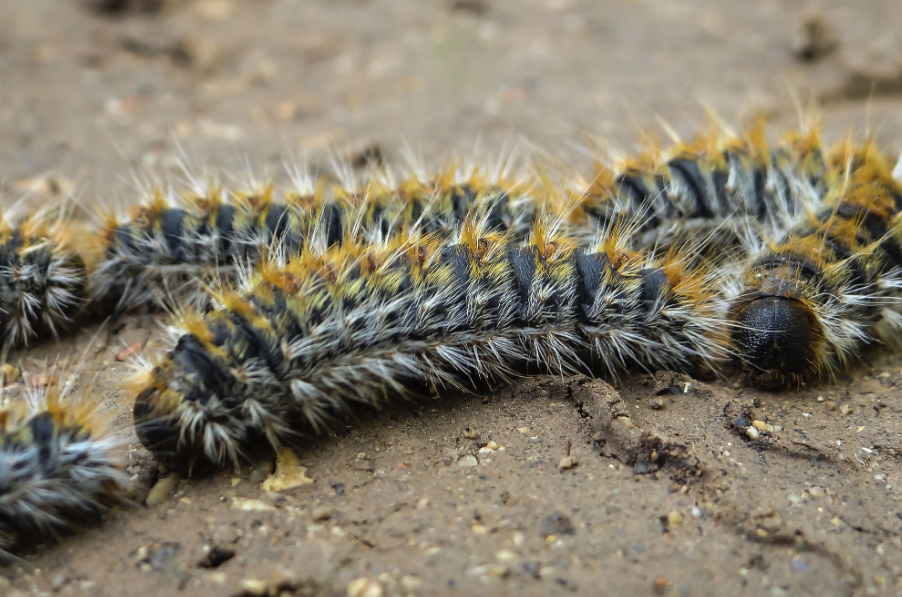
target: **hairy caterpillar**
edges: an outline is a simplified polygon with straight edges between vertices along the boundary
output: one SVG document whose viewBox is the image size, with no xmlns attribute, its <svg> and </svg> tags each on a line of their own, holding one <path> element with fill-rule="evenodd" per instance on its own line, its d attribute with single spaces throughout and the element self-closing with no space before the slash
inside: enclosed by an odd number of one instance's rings
<svg viewBox="0 0 902 597">
<path fill-rule="evenodd" d="M 275 250 L 295 256 L 304 248 L 320 252 L 349 238 L 372 242 L 416 228 L 428 233 L 447 235 L 456 230 L 468 214 L 484 215 L 490 226 L 524 236 L 536 210 L 536 202 L 530 195 L 530 182 L 515 168 L 504 161 L 486 172 L 473 165 L 449 168 L 432 176 L 417 169 L 398 177 L 385 170 L 358 183 L 346 168 L 337 183 L 296 170 L 292 173 L 293 187 L 277 200 L 272 183 L 252 185 L 252 191 L 226 190 L 218 181 L 205 185 L 196 181 L 191 191 L 185 193 L 157 190 L 124 221 L 110 215 L 102 226 L 100 252 L 102 256 L 90 283 L 90 294 L 96 302 L 115 301 L 121 310 L 165 301 L 170 296 L 201 307 L 209 300 L 205 285 L 214 279 L 227 285 L 235 279 L 238 263 L 258 262 L 263 255 Z"/>
<path fill-rule="evenodd" d="M 14 558 L 10 550 L 20 544 L 30 544 L 53 537 L 61 531 L 97 516 L 108 506 L 115 502 L 124 483 L 124 477 L 115 453 L 118 443 L 103 416 L 88 400 L 89 391 L 80 396 L 73 396 L 74 376 L 69 376 L 66 382 L 43 388 L 26 385 L 26 395 L 15 400 L 6 399 L 0 408 L 0 563 Z"/>
<path fill-rule="evenodd" d="M 184 193 L 156 190 L 124 220 L 111 215 L 102 226 L 99 266 L 91 280 L 90 295 L 100 302 L 115 300 L 121 310 L 175 299 L 202 306 L 208 301 L 207 285 L 212 281 L 232 283 L 238 261 L 256 261 L 275 244 L 289 255 L 297 253 L 305 243 L 323 250 L 347 237 L 377 240 L 416 227 L 427 233 L 452 234 L 468 215 L 484 218 L 494 228 L 513 231 L 513 238 L 524 239 L 537 212 L 551 210 L 568 217 L 573 235 L 586 235 L 620 217 L 647 215 L 642 228 L 655 230 L 654 240 L 635 238 L 634 246 L 682 245 L 695 230 L 688 222 L 705 219 L 709 244 L 724 245 L 733 241 L 716 241 L 726 223 L 734 227 L 739 214 L 769 221 L 772 227 L 786 227 L 821 199 L 823 163 L 820 142 L 816 132 L 788 134 L 785 145 L 770 153 L 764 142 L 763 123 L 756 124 L 748 138 L 703 136 L 691 144 L 679 144 L 664 154 L 656 147 L 624 163 L 620 174 L 599 163 L 592 182 L 567 183 L 575 200 L 564 202 L 549 200 L 557 195 L 524 167 L 502 158 L 495 166 L 481 167 L 474 160 L 433 174 L 415 165 L 397 175 L 385 168 L 368 174 L 361 183 L 355 179 L 350 168 L 339 166 L 337 184 L 294 169 L 292 185 L 283 199 L 275 199 L 272 184 L 252 184 L 250 191 L 224 189 L 219 181 L 205 185 L 192 178 L 192 188 Z"/>
<path fill-rule="evenodd" d="M 471 381 L 509 380 L 519 362 L 559 371 L 586 370 L 584 356 L 592 360 L 594 373 L 614 374 L 628 365 L 685 369 L 694 361 L 709 364 L 721 355 L 722 307 L 705 272 L 686 269 L 685 256 L 673 253 L 660 257 L 625 251 L 619 230 L 610 231 L 593 247 L 582 249 L 539 219 L 527 244 L 511 244 L 504 235 L 467 221 L 456 237 L 393 239 L 379 246 L 350 243 L 317 255 L 308 252 L 281 265 L 265 265 L 250 273 L 241 290 L 220 296 L 220 307 L 205 316 L 184 317 L 176 347 L 136 378 L 135 422 L 142 443 L 165 459 L 208 461 L 215 465 L 236 462 L 244 447 L 258 436 L 276 446 L 297 431 L 296 421 L 318 428 L 329 416 L 356 403 L 377 404 L 391 395 L 404 395 L 417 385 L 466 387 Z"/>
<path fill-rule="evenodd" d="M 68 214 L 64 211 L 55 215 L 46 210 L 41 210 L 14 223 L 9 217 L 0 217 L 0 327 L 5 348 L 10 348 L 24 343 L 46 331 L 56 336 L 60 328 L 65 328 L 72 320 L 73 315 L 85 304 L 85 291 L 87 283 L 86 259 L 78 244 L 79 230 L 77 226 L 67 221 Z"/>
<path fill-rule="evenodd" d="M 871 142 L 857 148 L 842 146 L 832 158 L 834 195 L 828 208 L 802 221 L 785 240 L 759 249 L 735 284 L 727 285 L 726 296 L 732 303 L 732 347 L 745 374 L 762 386 L 794 385 L 814 376 L 832 376 L 866 345 L 879 341 L 875 326 L 882 323 L 892 336 L 902 328 L 902 296 L 902 221 L 897 214 L 902 210 L 902 188 L 893 177 L 886 162 Z"/>
<path fill-rule="evenodd" d="M 307 178 L 279 201 L 268 184 L 250 192 L 224 191 L 214 184 L 192 195 L 158 194 L 126 221 L 111 220 L 104 232 L 102 266 L 92 279 L 90 298 L 131 306 L 150 304 L 168 291 L 200 304 L 207 299 L 202 284 L 211 276 L 242 279 L 241 289 L 212 295 L 217 307 L 209 315 L 183 315 L 177 345 L 138 378 L 135 417 L 140 440 L 165 460 L 207 461 L 218 466 L 237 461 L 248 444 L 261 437 L 274 447 L 289 440 L 306 424 L 318 430 L 331 416 L 356 404 L 378 404 L 390 397 L 413 394 L 419 387 L 468 387 L 476 381 L 507 381 L 525 365 L 614 376 L 627 367 L 685 369 L 696 363 L 711 366 L 732 351 L 743 371 L 761 385 L 794 383 L 838 370 L 864 345 L 877 341 L 876 325 L 901 328 L 902 190 L 871 144 L 825 161 L 817 136 L 792 137 L 788 148 L 769 153 L 760 141 L 678 147 L 664 163 L 625 169 L 603 191 L 584 197 L 583 213 L 567 214 L 566 201 L 543 201 L 528 179 L 449 171 L 441 175 L 372 176 L 361 183 Z M 18 543 L 51 535 L 113 502 L 121 484 L 110 433 L 90 407 L 67 396 L 68 386 L 0 407 L 0 560 Z M 42 262 L 56 286 L 24 321 L 43 322 L 44 310 L 56 305 L 46 324 L 55 330 L 84 299 L 84 262 L 61 229 L 27 220 L 0 236 L 19 270 Z M 754 247 L 750 256 L 730 252 L 746 266 L 737 278 L 730 264 L 699 268 L 699 238 L 690 251 L 669 240 L 664 252 L 636 248 L 662 244 L 642 238 L 640 229 L 692 231 L 692 221 L 701 219 L 736 227 L 759 220 L 774 242 Z M 641 226 L 627 227 L 622 215 L 652 214 Z M 80 264 L 81 273 L 63 277 L 67 257 Z M 597 225 L 604 229 L 591 245 L 584 241 Z M 559 219 L 546 226 L 540 207 Z M 270 252 L 286 261 L 268 262 Z"/>
<path fill-rule="evenodd" d="M 814 128 L 786 132 L 776 149 L 770 150 L 765 141 L 764 120 L 759 118 L 744 137 L 734 135 L 722 136 L 714 129 L 689 143 L 679 142 L 664 152 L 658 142 L 650 142 L 639 156 L 622 160 L 612 167 L 607 161 L 595 160 L 593 176 L 588 181 L 574 175 L 570 192 L 580 205 L 574 212 L 574 219 L 607 222 L 625 216 L 645 215 L 637 246 L 680 244 L 692 236 L 703 235 L 713 252 L 741 246 L 749 234 L 774 236 L 789 229 L 810 210 L 817 209 L 827 190 L 825 176 L 827 169 L 820 137 Z"/>
</svg>

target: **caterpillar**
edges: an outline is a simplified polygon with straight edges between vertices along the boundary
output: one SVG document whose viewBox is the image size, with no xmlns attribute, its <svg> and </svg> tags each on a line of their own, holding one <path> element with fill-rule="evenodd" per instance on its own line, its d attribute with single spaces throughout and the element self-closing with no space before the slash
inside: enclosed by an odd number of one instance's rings
<svg viewBox="0 0 902 597">
<path fill-rule="evenodd" d="M 48 332 L 55 336 L 70 323 L 75 315 L 85 304 L 88 273 L 86 258 L 78 239 L 84 236 L 77 225 L 68 221 L 68 213 L 62 209 L 55 214 L 49 209 L 42 209 L 24 218 L 16 219 L 8 215 L 0 216 L 0 324 L 3 346 L 7 349 L 27 343 L 44 332 Z"/>
<path fill-rule="evenodd" d="M 829 377 L 847 365 L 864 346 L 880 341 L 878 323 L 890 337 L 902 330 L 902 297 L 902 221 L 898 214 L 902 207 L 902 187 L 893 177 L 886 161 L 871 141 L 859 147 L 843 144 L 831 157 L 834 180 L 831 184 L 834 196 L 825 209 L 801 221 L 784 240 L 754 249 L 743 274 L 725 286 L 724 294 L 731 304 L 731 348 L 743 373 L 763 388 L 797 385 L 810 378 Z"/>
<path fill-rule="evenodd" d="M 104 416 L 90 400 L 90 391 L 74 396 L 73 387 L 75 375 L 68 375 L 66 381 L 53 383 L 46 387 L 26 383 L 24 396 L 17 399 L 6 398 L 0 406 L 0 564 L 15 560 L 15 548 L 52 538 L 75 525 L 97 518 L 106 508 L 119 500 L 125 481 L 118 455 L 120 446 Z"/>
<path fill-rule="evenodd" d="M 163 460 L 221 465 L 237 462 L 244 448 L 260 437 L 277 447 L 305 424 L 319 430 L 330 417 L 356 403 L 375 405 L 394 395 L 407 396 L 416 386 L 465 387 L 476 381 L 506 381 L 514 375 L 518 364 L 536 365 L 559 372 L 579 370 L 612 375 L 631 365 L 685 370 L 693 361 L 709 365 L 722 356 L 723 308 L 707 272 L 686 268 L 687 257 L 674 251 L 660 257 L 624 249 L 629 236 L 620 226 L 607 231 L 592 247 L 585 248 L 560 233 L 557 224 L 538 219 L 526 244 L 511 243 L 506 234 L 490 230 L 484 221 L 468 220 L 454 237 L 418 236 L 391 240 L 379 246 L 349 243 L 317 255 L 309 251 L 282 264 L 266 264 L 248 274 L 240 290 L 223 294 L 216 309 L 205 316 L 185 315 L 174 348 L 135 377 L 135 422 L 140 440 Z"/>
<path fill-rule="evenodd" d="M 828 170 L 820 137 L 815 127 L 807 127 L 784 134 L 777 148 L 772 150 L 766 145 L 764 119 L 758 118 L 745 136 L 721 135 L 715 127 L 688 143 L 678 142 L 668 150 L 662 151 L 659 141 L 647 140 L 645 149 L 636 157 L 621 160 L 613 166 L 607 161 L 595 159 L 593 175 L 588 180 L 572 174 L 569 193 L 578 201 L 573 219 L 606 222 L 626 216 L 645 215 L 637 246 L 646 247 L 685 243 L 692 235 L 705 237 L 712 255 L 726 248 L 733 250 L 745 244 L 748 234 L 774 236 L 794 226 L 807 212 L 818 208 L 827 190 L 825 176 Z"/>
<path fill-rule="evenodd" d="M 386 169 L 358 183 L 347 168 L 339 169 L 340 179 L 332 182 L 297 169 L 292 170 L 292 187 L 278 200 L 272 183 L 256 183 L 250 191 L 226 190 L 218 180 L 205 185 L 195 180 L 191 190 L 182 193 L 158 188 L 124 220 L 110 214 L 102 224 L 98 252 L 103 256 L 90 281 L 90 296 L 100 304 L 114 301 L 120 310 L 167 302 L 168 296 L 202 308 L 208 301 L 207 285 L 213 278 L 227 286 L 236 280 L 238 263 L 258 262 L 264 254 L 277 249 L 294 256 L 306 247 L 322 251 L 349 238 L 375 242 L 414 226 L 428 233 L 448 234 L 457 229 L 467 214 L 484 214 L 491 226 L 522 236 L 534 216 L 536 203 L 530 195 L 530 184 L 514 166 L 502 159 L 497 167 L 486 171 L 472 164 L 448 168 L 432 176 L 414 168 L 399 177 Z"/>
<path fill-rule="evenodd" d="M 72 229 L 41 215 L 0 226 L 0 305 L 6 346 L 28 341 L 42 326 L 55 333 L 87 302 L 114 301 L 122 310 L 161 302 L 168 292 L 212 312 L 181 314 L 173 348 L 144 367 L 134 380 L 136 429 L 141 442 L 163 461 L 234 465 L 259 438 L 276 448 L 307 428 L 322 430 L 331 418 L 359 404 L 374 405 L 423 390 L 506 382 L 526 369 L 541 367 L 554 372 L 614 376 L 631 367 L 686 370 L 697 365 L 714 369 L 729 355 L 756 385 L 786 386 L 838 372 L 863 346 L 880 341 L 879 324 L 896 334 L 902 326 L 902 189 L 872 143 L 825 154 L 817 134 L 790 133 L 783 147 L 770 152 L 757 128 L 746 140 L 706 137 L 663 153 L 656 149 L 631 160 L 616 174 L 608 167 L 578 194 L 576 211 L 524 175 L 455 168 L 436 175 L 382 172 L 357 183 L 344 172 L 337 182 L 299 172 L 282 200 L 269 183 L 232 191 L 215 181 L 183 193 L 158 189 L 125 220 L 109 217 L 100 231 L 96 268 L 91 250 L 77 251 Z M 114 504 L 124 484 L 112 432 L 86 397 L 73 398 L 71 377 L 63 386 L 29 390 L 25 399 L 0 404 L 0 561 L 10 559 L 15 548 L 56 534 Z M 710 261 L 708 236 L 682 247 L 698 219 L 735 230 L 757 221 L 746 255 L 730 251 L 722 263 Z M 217 275 L 240 285 L 210 293 L 206 282 Z"/>
<path fill-rule="evenodd" d="M 257 261 L 274 244 L 294 255 L 305 242 L 319 245 L 320 251 L 348 236 L 371 238 L 400 233 L 411 226 L 449 236 L 468 215 L 486 215 L 493 226 L 524 239 L 536 214 L 549 209 L 568 216 L 572 235 L 587 235 L 617 217 L 646 215 L 643 229 L 657 231 L 652 238 L 633 242 L 640 247 L 684 244 L 694 231 L 689 220 L 711 220 L 705 226 L 710 245 L 732 245 L 734 232 L 723 233 L 725 223 L 737 227 L 734 217 L 745 215 L 769 221 L 772 227 L 787 227 L 802 212 L 815 206 L 823 195 L 821 143 L 816 131 L 789 133 L 783 146 L 770 153 L 764 142 L 763 122 L 757 123 L 746 139 L 708 134 L 689 144 L 680 143 L 664 154 L 656 145 L 635 158 L 624 161 L 620 175 L 598 161 L 592 182 L 577 182 L 570 202 L 548 201 L 558 194 L 520 165 L 502 158 L 496 166 L 480 168 L 474 160 L 433 173 L 415 164 L 398 174 L 386 168 L 369 174 L 362 182 L 356 181 L 350 167 L 338 165 L 339 181 L 331 183 L 298 169 L 292 169 L 292 186 L 281 200 L 275 199 L 272 184 L 250 184 L 251 190 L 225 190 L 219 181 L 202 184 L 196 178 L 187 192 L 157 189 L 124 220 L 111 214 L 102 224 L 98 250 L 103 257 L 91 280 L 90 295 L 101 303 L 114 299 L 121 310 L 184 298 L 189 304 L 203 306 L 208 300 L 207 285 L 214 279 L 229 285 L 236 277 L 236 262 Z"/>
</svg>

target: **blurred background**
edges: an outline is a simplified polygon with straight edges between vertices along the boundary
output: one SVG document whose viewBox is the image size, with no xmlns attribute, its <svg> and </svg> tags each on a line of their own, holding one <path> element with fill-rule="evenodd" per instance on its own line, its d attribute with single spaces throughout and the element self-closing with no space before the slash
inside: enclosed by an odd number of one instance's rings
<svg viewBox="0 0 902 597">
<path fill-rule="evenodd" d="M 393 160 L 404 142 L 431 161 L 480 144 L 490 149 L 524 138 L 564 156 L 588 134 L 624 150 L 634 149 L 640 130 L 662 131 L 661 120 L 682 135 L 692 135 L 709 107 L 728 123 L 741 127 L 756 111 L 768 114 L 777 129 L 799 123 L 798 107 L 824 116 L 829 138 L 851 131 L 875 130 L 886 145 L 897 141 L 902 124 L 897 98 L 902 91 L 902 39 L 896 34 L 900 17 L 896 0 L 727 2 L 714 0 L 5 0 L 0 3 L 0 170 L 6 196 L 55 185 L 73 185 L 88 194 L 116 195 L 119 176 L 129 168 L 170 168 L 181 148 L 199 164 L 248 158 L 255 166 L 276 169 L 288 153 L 309 155 L 314 162 L 329 151 L 353 155 L 378 147 Z"/>
</svg>

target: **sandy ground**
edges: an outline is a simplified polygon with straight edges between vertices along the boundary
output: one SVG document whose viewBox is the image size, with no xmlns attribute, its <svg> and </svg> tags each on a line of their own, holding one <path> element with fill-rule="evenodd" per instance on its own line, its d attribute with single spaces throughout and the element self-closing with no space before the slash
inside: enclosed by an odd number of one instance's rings
<svg viewBox="0 0 902 597">
<path fill-rule="evenodd" d="M 260 488 L 273 469 L 271 456 L 239 471 L 180 481 L 159 505 L 144 503 L 160 472 L 129 429 L 132 396 L 120 388 L 128 368 L 115 358 L 123 347 L 139 341 L 149 356 L 163 337 L 153 316 L 136 316 L 13 355 L 29 376 L 58 355 L 87 355 L 86 379 L 96 375 L 95 393 L 121 429 L 134 486 L 133 499 L 98 525 L 27 555 L 23 564 L 1 571 L 0 592 L 7 595 L 392 595 L 464 594 L 721 595 L 889 595 L 902 593 L 902 421 L 902 358 L 873 352 L 838 382 L 777 394 L 754 391 L 729 380 L 700 381 L 664 373 L 627 377 L 616 386 L 580 379 L 533 378 L 484 396 L 454 397 L 367 414 L 295 449 L 309 483 L 277 494 Z M 641 130 L 660 130 L 659 119 L 684 136 L 696 130 L 707 106 L 736 125 L 765 110 L 778 128 L 798 124 L 797 105 L 818 106 L 828 139 L 871 130 L 890 149 L 902 147 L 902 44 L 897 1 L 749 2 L 650 0 L 295 0 L 3 0 L 0 4 L 0 179 L 8 202 L 30 191 L 31 202 L 71 187 L 91 212 L 92 200 L 130 201 L 130 172 L 173 172 L 182 150 L 196 163 L 277 171 L 286 155 L 326 164 L 329 151 L 350 155 L 376 143 L 394 160 L 405 142 L 426 159 L 508 146 L 525 139 L 575 160 L 586 134 L 631 151 Z M 838 46 L 826 55 L 799 34 L 812 15 L 833 28 Z M 754 419 L 766 422 L 765 433 L 753 441 L 744 430 Z"/>
</svg>

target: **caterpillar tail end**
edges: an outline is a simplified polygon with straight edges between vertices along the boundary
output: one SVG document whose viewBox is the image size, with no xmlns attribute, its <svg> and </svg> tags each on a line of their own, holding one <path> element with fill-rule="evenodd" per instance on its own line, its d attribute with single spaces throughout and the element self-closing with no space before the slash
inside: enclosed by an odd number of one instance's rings
<svg viewBox="0 0 902 597">
<path fill-rule="evenodd" d="M 181 467 L 186 465 L 193 468 L 198 459 L 197 450 L 192 449 L 191 442 L 186 441 L 182 420 L 186 414 L 184 397 L 172 389 L 168 375 L 168 362 L 164 359 L 162 363 L 138 372 L 130 381 L 129 385 L 136 395 L 133 411 L 134 425 L 138 440 L 165 466 Z"/>
<path fill-rule="evenodd" d="M 197 377 L 178 375 L 184 372 L 167 357 L 155 366 L 133 377 L 130 385 L 136 396 L 133 413 L 136 433 L 139 440 L 162 464 L 190 472 L 210 467 L 221 468 L 230 462 L 236 466 L 242 453 L 240 446 L 244 437 L 244 427 L 220 405 L 197 399 L 197 386 L 190 383 Z"/>
<path fill-rule="evenodd" d="M 136 433 L 140 442 L 165 464 L 176 464 L 180 459 L 180 434 L 177 420 L 174 413 L 168 412 L 161 408 L 160 393 L 155 387 L 149 387 L 140 392 L 136 399 L 133 413 Z"/>
</svg>

